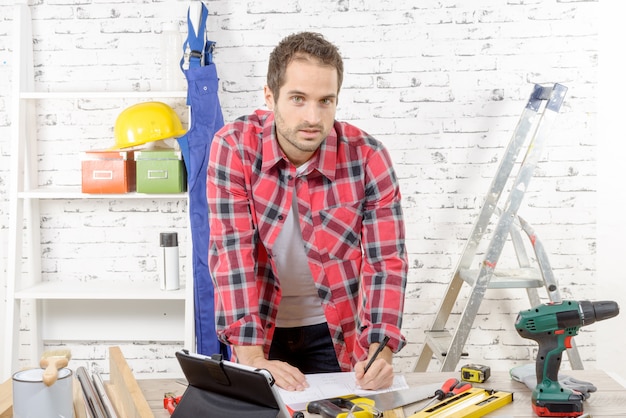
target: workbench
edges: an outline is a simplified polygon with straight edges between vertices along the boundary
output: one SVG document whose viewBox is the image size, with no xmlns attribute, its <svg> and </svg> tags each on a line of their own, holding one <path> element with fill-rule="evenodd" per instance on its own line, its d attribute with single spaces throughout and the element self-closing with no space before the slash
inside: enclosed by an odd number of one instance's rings
<svg viewBox="0 0 626 418">
<path fill-rule="evenodd" d="M 568 370 L 560 372 L 575 378 L 593 383 L 598 389 L 584 404 L 584 412 L 589 414 L 596 418 L 605 418 L 626 417 L 626 388 L 603 371 L 597 370 Z M 491 376 L 486 382 L 481 384 L 475 383 L 474 386 L 501 391 L 513 392 L 513 402 L 485 416 L 487 417 L 511 418 L 512 417 L 535 418 L 531 405 L 531 391 L 524 384 L 510 380 L 508 372 L 502 372 L 492 371 Z M 177 395 L 181 395 L 186 388 L 176 379 L 160 379 L 156 380 L 137 380 L 150 406 L 153 410 L 155 418 L 166 418 L 171 415 L 163 408 L 163 396 L 165 392 L 173 392 Z M 430 372 L 428 373 L 406 373 L 405 377 L 409 386 L 413 387 L 425 384 L 442 382 L 451 377 L 458 377 L 459 373 L 447 372 Z M 407 417 L 419 410 L 420 402 L 410 406 L 405 407 L 403 413 Z M 395 417 L 402 418 L 402 414 L 396 410 Z M 319 417 L 319 415 L 307 414 L 306 416 L 312 418 Z"/>
</svg>

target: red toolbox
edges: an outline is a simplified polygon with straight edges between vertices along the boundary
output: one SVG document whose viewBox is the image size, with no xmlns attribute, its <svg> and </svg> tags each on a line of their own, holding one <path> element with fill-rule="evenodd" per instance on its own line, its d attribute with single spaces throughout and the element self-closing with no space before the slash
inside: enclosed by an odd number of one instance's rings
<svg viewBox="0 0 626 418">
<path fill-rule="evenodd" d="M 136 188 L 136 164 L 134 158 L 133 151 L 110 151 L 88 151 L 83 153 L 81 162 L 82 174 L 82 192 L 93 194 L 112 194 L 133 192 Z"/>
</svg>

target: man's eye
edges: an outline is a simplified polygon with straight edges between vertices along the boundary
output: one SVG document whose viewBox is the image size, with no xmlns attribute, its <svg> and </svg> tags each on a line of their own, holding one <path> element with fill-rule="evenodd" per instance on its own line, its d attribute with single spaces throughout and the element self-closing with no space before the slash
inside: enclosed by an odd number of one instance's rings
<svg viewBox="0 0 626 418">
<path fill-rule="evenodd" d="M 303 98 L 300 96 L 293 96 L 292 99 L 293 102 L 296 103 L 301 103 L 303 102 Z"/>
<path fill-rule="evenodd" d="M 321 103 L 325 105 L 329 105 L 332 104 L 332 100 L 328 98 L 324 98 L 326 99 L 322 99 Z"/>
</svg>

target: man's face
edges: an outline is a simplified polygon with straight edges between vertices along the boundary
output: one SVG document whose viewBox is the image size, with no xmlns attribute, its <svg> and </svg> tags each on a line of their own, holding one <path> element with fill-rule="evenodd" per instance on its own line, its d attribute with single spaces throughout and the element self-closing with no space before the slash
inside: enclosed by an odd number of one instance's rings
<svg viewBox="0 0 626 418">
<path fill-rule="evenodd" d="M 266 85 L 264 90 L 266 105 L 274 112 L 277 136 L 280 147 L 292 163 L 298 166 L 309 160 L 329 133 L 334 123 L 337 103 L 338 80 L 336 68 L 322 65 L 315 61 L 302 59 L 296 59 L 287 66 L 284 85 L 280 89 L 277 102 L 273 93 Z"/>
</svg>

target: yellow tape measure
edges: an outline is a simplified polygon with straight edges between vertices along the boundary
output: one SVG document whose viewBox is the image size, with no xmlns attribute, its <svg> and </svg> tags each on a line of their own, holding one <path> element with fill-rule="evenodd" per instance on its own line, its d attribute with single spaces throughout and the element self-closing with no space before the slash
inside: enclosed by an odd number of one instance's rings
<svg viewBox="0 0 626 418">
<path fill-rule="evenodd" d="M 486 381 L 490 376 L 490 370 L 489 366 L 482 365 L 478 364 L 465 364 L 461 369 L 461 376 L 462 380 L 472 382 L 478 383 L 482 383 Z"/>
</svg>

